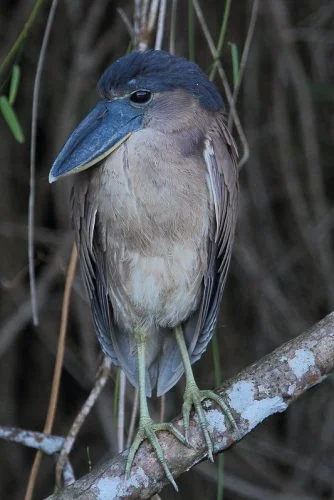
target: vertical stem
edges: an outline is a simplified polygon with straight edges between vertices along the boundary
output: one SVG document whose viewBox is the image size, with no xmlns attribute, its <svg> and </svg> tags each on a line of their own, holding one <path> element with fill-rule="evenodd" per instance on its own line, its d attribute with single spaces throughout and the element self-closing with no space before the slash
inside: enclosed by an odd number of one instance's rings
<svg viewBox="0 0 334 500">
<path fill-rule="evenodd" d="M 136 417 L 138 412 L 139 392 L 137 388 L 135 391 L 134 400 L 131 417 L 130 421 L 129 430 L 126 447 L 129 448 L 131 444 L 133 436 L 136 419 Z"/>
<path fill-rule="evenodd" d="M 114 386 L 113 408 L 114 418 L 115 418 L 116 428 L 118 428 L 118 412 L 119 396 L 120 384 L 120 380 L 121 368 L 118 367 L 116 371 L 115 381 Z"/>
<path fill-rule="evenodd" d="M 195 61 L 195 38 L 194 17 L 194 10 L 192 0 L 188 0 L 188 44 L 189 60 L 191 61 Z"/>
<path fill-rule="evenodd" d="M 171 18 L 170 25 L 170 34 L 169 47 L 169 51 L 171 54 L 175 54 L 175 44 L 176 24 L 177 3 L 177 0 L 172 0 Z"/>
<path fill-rule="evenodd" d="M 34 242 L 35 208 L 35 180 L 36 158 L 37 121 L 38 119 L 38 107 L 39 93 L 42 71 L 49 39 L 56 11 L 58 4 L 58 0 L 53 0 L 50 9 L 44 34 L 36 71 L 33 93 L 31 131 L 30 162 L 30 185 L 29 202 L 28 225 L 28 251 L 29 273 L 33 323 L 35 327 L 39 324 L 38 315 L 36 292 L 35 261 L 34 263 Z M 36 2 L 35 7 L 37 10 L 40 2 Z"/>
<path fill-rule="evenodd" d="M 221 385 L 222 376 L 221 375 L 221 366 L 220 357 L 219 344 L 217 336 L 217 331 L 215 330 L 213 335 L 212 342 L 212 348 L 214 371 L 215 381 L 215 385 L 217 386 Z M 217 487 L 216 500 L 223 500 L 224 490 L 224 454 L 219 454 L 218 458 L 217 477 Z"/>
<path fill-rule="evenodd" d="M 49 434 L 51 433 L 55 417 L 58 399 L 61 376 L 65 350 L 65 344 L 68 320 L 70 300 L 72 285 L 74 279 L 78 256 L 76 246 L 77 245 L 73 244 L 72 250 L 67 272 L 63 300 L 59 333 L 59 337 L 53 377 L 49 405 L 46 420 L 43 430 L 44 433 Z M 37 451 L 34 462 L 31 470 L 25 495 L 25 500 L 31 500 L 33 496 L 34 488 L 42 457 L 41 451 Z"/>
<path fill-rule="evenodd" d="M 217 478 L 217 490 L 216 499 L 219 500 L 223 500 L 224 494 L 224 463 L 225 465 L 224 459 L 225 457 L 223 453 L 220 453 L 218 457 Z"/>
<path fill-rule="evenodd" d="M 160 5 L 158 21 L 157 28 L 156 40 L 155 41 L 155 47 L 154 45 L 155 50 L 161 50 L 163 41 L 164 33 L 165 20 L 167 7 L 167 1 L 165 0 L 160 0 Z"/>
<path fill-rule="evenodd" d="M 217 57 L 214 59 L 212 68 L 209 77 L 209 78 L 212 82 L 214 78 L 216 73 L 218 62 L 218 60 L 217 60 L 220 56 L 222 49 L 224 41 L 227 25 L 229 17 L 231 2 L 231 0 L 226 0 L 225 5 L 223 17 L 223 19 L 220 32 L 216 50 L 217 52 Z"/>
<path fill-rule="evenodd" d="M 120 385 L 119 396 L 118 413 L 117 432 L 118 452 L 121 453 L 124 448 L 124 431 L 125 409 L 125 402 L 126 382 L 126 378 L 125 374 L 123 370 L 121 370 L 120 377 Z"/>
<path fill-rule="evenodd" d="M 165 394 L 161 396 L 160 413 L 160 421 L 161 423 L 164 422 L 165 418 L 165 408 L 166 398 Z"/>
<path fill-rule="evenodd" d="M 219 343 L 216 330 L 215 330 L 213 334 L 212 341 L 212 347 L 213 363 L 214 369 L 215 385 L 218 386 L 221 384 L 221 378 L 222 380 L 221 371 L 221 365 L 220 358 Z"/>
</svg>

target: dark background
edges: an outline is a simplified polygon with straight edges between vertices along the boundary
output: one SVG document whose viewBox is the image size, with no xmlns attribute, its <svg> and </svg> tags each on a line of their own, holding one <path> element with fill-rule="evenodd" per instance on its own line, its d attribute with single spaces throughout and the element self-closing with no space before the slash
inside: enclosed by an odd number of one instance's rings
<svg viewBox="0 0 334 500">
<path fill-rule="evenodd" d="M 231 268 L 218 327 L 223 378 L 228 377 L 304 330 L 333 309 L 334 296 L 333 251 L 333 126 L 333 87 L 334 2 L 322 0 L 261 0 L 256 27 L 238 103 L 238 111 L 250 146 L 250 158 L 240 173 L 241 192 L 239 221 Z M 0 117 L 0 424 L 42 431 L 47 409 L 56 351 L 65 273 L 72 241 L 69 219 L 68 193 L 70 182 L 66 180 L 49 186 L 47 177 L 51 163 L 67 135 L 97 100 L 95 84 L 103 69 L 127 50 L 130 38 L 116 10 L 118 4 L 131 16 L 132 1 L 60 1 L 52 32 L 42 80 L 39 108 L 37 153 L 36 246 L 35 256 L 40 324 L 35 329 L 31 322 L 27 268 L 27 213 L 29 189 L 29 146 L 33 84 L 49 3 L 45 3 L 20 54 L 22 80 L 15 108 L 27 138 L 23 145 L 18 144 Z M 334 416 L 333 377 L 305 395 L 284 414 L 272 417 L 225 455 L 225 499 L 334 499 Z M 93 384 L 101 357 L 78 276 L 75 281 L 71 305 L 65 361 L 54 434 L 65 435 Z M 113 396 L 115 375 L 113 370 L 113 376 L 81 431 L 71 458 L 78 477 L 88 470 L 88 454 L 93 465 L 116 450 Z M 0 442 L 0 499 L 22 499 L 35 452 L 15 444 Z M 202 464 L 179 479 L 180 497 L 169 488 L 162 493 L 162 498 L 216 498 L 216 465 Z M 22 28 L 33 5 L 32 1 L 2 0 L 0 10 L 0 49 L 3 57 Z M 252 1 L 234 0 L 232 4 L 226 39 L 236 43 L 241 53 L 248 27 Z M 187 1 L 179 2 L 176 35 L 176 53 L 188 56 Z M 54 485 L 53 459 L 44 457 L 35 492 L 36 500 L 51 493 Z M 201 1 L 214 41 L 218 38 L 224 3 L 220 0 Z M 200 387 L 215 387 L 211 346 L 194 369 Z M 200 29 L 196 23 L 195 59 L 205 71 L 210 67 L 211 58 Z M 171 418 L 181 410 L 182 382 L 166 398 L 166 417 Z M 229 47 L 226 42 L 221 59 L 231 82 L 231 61 Z M 127 419 L 131 411 L 132 389 L 128 387 Z M 158 401 L 152 401 L 158 413 Z"/>
</svg>

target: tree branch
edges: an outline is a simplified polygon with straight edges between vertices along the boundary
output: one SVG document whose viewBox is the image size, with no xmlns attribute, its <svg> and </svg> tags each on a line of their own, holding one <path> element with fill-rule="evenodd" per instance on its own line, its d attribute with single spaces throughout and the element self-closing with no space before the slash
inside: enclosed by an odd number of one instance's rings
<svg viewBox="0 0 334 500">
<path fill-rule="evenodd" d="M 334 370 L 334 314 L 333 312 L 305 333 L 283 345 L 224 384 L 217 392 L 221 394 L 229 404 L 239 428 L 240 435 L 236 436 L 220 410 L 211 402 L 206 403 L 206 413 L 215 453 L 221 452 L 249 433 L 252 429 L 269 416 L 278 412 L 282 412 L 303 393 L 313 386 L 323 381 L 327 374 Z M 126 479 L 124 474 L 127 451 L 99 466 L 67 488 L 49 497 L 49 500 L 63 500 L 80 498 L 83 493 L 86 500 L 108 498 L 109 500 L 118 499 L 150 498 L 153 494 L 159 492 L 168 482 L 149 444 L 145 442 L 138 452 L 132 468 L 130 477 Z M 190 436 L 191 448 L 184 447 L 169 433 L 161 433 L 159 439 L 170 468 L 175 478 L 206 458 L 205 442 L 194 416 L 190 424 Z M 182 432 L 182 419 L 178 418 L 173 422 Z"/>
<path fill-rule="evenodd" d="M 240 435 L 236 436 L 230 426 L 226 427 L 225 416 L 211 401 L 206 403 L 206 414 L 214 446 L 214 452 L 218 453 L 230 447 L 239 439 L 245 436 L 257 425 L 272 414 L 285 411 L 289 405 L 310 388 L 323 381 L 334 368 L 334 313 L 331 313 L 308 331 L 285 344 L 243 371 L 238 375 L 224 384 L 217 392 L 221 394 L 229 404 L 239 428 Z M 127 451 L 99 466 L 70 486 L 49 497 L 49 500 L 64 500 L 78 498 L 89 500 L 106 498 L 111 499 L 120 499 L 149 498 L 164 487 L 167 480 L 150 446 L 145 442 L 137 454 L 129 479 L 125 478 L 124 473 Z M 170 433 L 161 433 L 159 438 L 167 460 L 175 478 L 206 458 L 205 441 L 194 417 L 191 419 L 189 436 L 192 448 L 183 447 Z M 45 453 L 52 454 L 59 452 L 63 445 L 64 438 L 20 429 L 0 427 L 0 438 L 10 441 L 15 441 L 27 446 L 39 449 Z M 182 418 L 178 418 L 173 422 L 182 431 Z M 68 474 L 73 475 L 69 464 Z"/>
<path fill-rule="evenodd" d="M 35 431 L 30 431 L 14 427 L 10 427 L 0 426 L 0 438 L 7 441 L 14 442 L 18 443 L 25 446 L 39 450 L 48 455 L 52 455 L 61 451 L 65 441 L 65 437 L 50 435 Z"/>
</svg>

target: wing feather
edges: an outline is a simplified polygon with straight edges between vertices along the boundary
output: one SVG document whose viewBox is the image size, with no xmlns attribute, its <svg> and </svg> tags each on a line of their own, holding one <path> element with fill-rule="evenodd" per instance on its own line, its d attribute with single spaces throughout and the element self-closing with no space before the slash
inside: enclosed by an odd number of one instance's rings
<svg viewBox="0 0 334 500">
<path fill-rule="evenodd" d="M 75 232 L 82 277 L 87 292 L 91 307 L 93 321 L 98 339 L 105 355 L 109 356 L 114 365 L 120 365 L 127 375 L 131 383 L 136 387 L 138 383 L 137 376 L 137 357 L 132 355 L 131 341 L 127 332 L 122 331 L 115 323 L 108 290 L 106 262 L 106 227 L 100 223 L 98 207 L 95 196 L 89 193 L 89 174 L 82 173 L 76 180 L 72 192 L 72 219 Z M 150 376 L 147 372 L 146 383 L 147 396 L 152 393 L 152 385 Z"/>
<path fill-rule="evenodd" d="M 215 327 L 230 262 L 236 222 L 238 199 L 237 149 L 222 117 L 219 117 L 205 138 L 203 154 L 208 173 L 208 186 L 212 201 L 214 213 L 208 251 L 208 266 L 207 275 L 204 279 L 202 302 L 199 312 L 196 333 L 191 340 L 189 351 L 192 363 L 198 360 L 208 345 Z"/>
<path fill-rule="evenodd" d="M 213 209 L 212 225 L 208 250 L 208 268 L 203 283 L 203 294 L 197 313 L 189 318 L 183 325 L 191 362 L 199 359 L 210 341 L 216 323 L 230 261 L 236 221 L 238 192 L 236 159 L 237 155 L 235 146 L 222 118 L 215 119 L 215 124 L 207 134 L 204 143 L 203 156 L 207 170 L 207 182 Z M 99 216 L 98 207 L 94 197 L 88 194 L 89 179 L 83 172 L 75 181 L 75 188 L 72 192 L 72 213 L 83 279 L 91 305 L 93 319 L 99 341 L 105 354 L 109 356 L 114 364 L 121 365 L 132 383 L 137 386 L 137 374 L 136 357 L 131 356 L 131 350 L 128 335 L 119 331 L 115 324 L 106 281 L 106 236 L 103 224 L 99 224 Z M 171 359 L 175 358 L 173 373 L 169 372 L 169 377 L 158 384 L 158 393 L 162 394 L 177 382 L 183 371 L 183 367 L 174 338 L 164 346 L 169 369 Z M 147 374 L 147 394 L 150 395 L 152 387 L 151 377 Z M 164 371 L 161 366 L 160 372 Z"/>
<path fill-rule="evenodd" d="M 88 183 L 84 176 L 80 176 L 72 190 L 72 219 L 75 232 L 82 277 L 91 305 L 92 317 L 99 341 L 105 354 L 109 356 L 114 364 L 119 364 L 118 357 L 113 344 L 111 335 L 112 325 L 110 314 L 110 308 L 108 296 L 106 289 L 104 266 L 104 257 L 101 246 L 97 240 L 99 236 L 97 231 L 98 213 L 96 205 L 90 202 L 88 198 Z"/>
</svg>

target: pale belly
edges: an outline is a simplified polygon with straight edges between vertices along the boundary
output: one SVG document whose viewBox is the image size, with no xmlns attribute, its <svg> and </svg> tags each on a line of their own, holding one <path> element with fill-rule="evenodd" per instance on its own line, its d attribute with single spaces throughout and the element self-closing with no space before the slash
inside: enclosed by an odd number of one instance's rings
<svg viewBox="0 0 334 500">
<path fill-rule="evenodd" d="M 119 258 L 118 252 L 109 264 L 109 293 L 116 321 L 131 330 L 135 327 L 143 327 L 149 331 L 158 327 L 174 327 L 189 317 L 196 308 L 200 299 L 204 269 L 204 254 L 196 248 L 189 248 L 181 244 L 175 244 L 173 249 L 167 256 L 147 256 L 124 249 L 123 258 Z"/>
<path fill-rule="evenodd" d="M 105 229 L 107 287 L 116 323 L 130 331 L 139 326 L 153 331 L 158 327 L 173 327 L 187 319 L 198 306 L 201 296 L 203 279 L 207 269 L 207 252 L 211 215 L 205 167 L 193 160 L 175 157 L 166 164 L 166 159 L 157 157 L 156 148 L 151 151 L 149 140 L 146 144 L 145 157 L 141 158 L 135 141 L 130 140 L 108 159 L 96 178 L 95 195 L 98 202 L 99 220 Z"/>
</svg>

